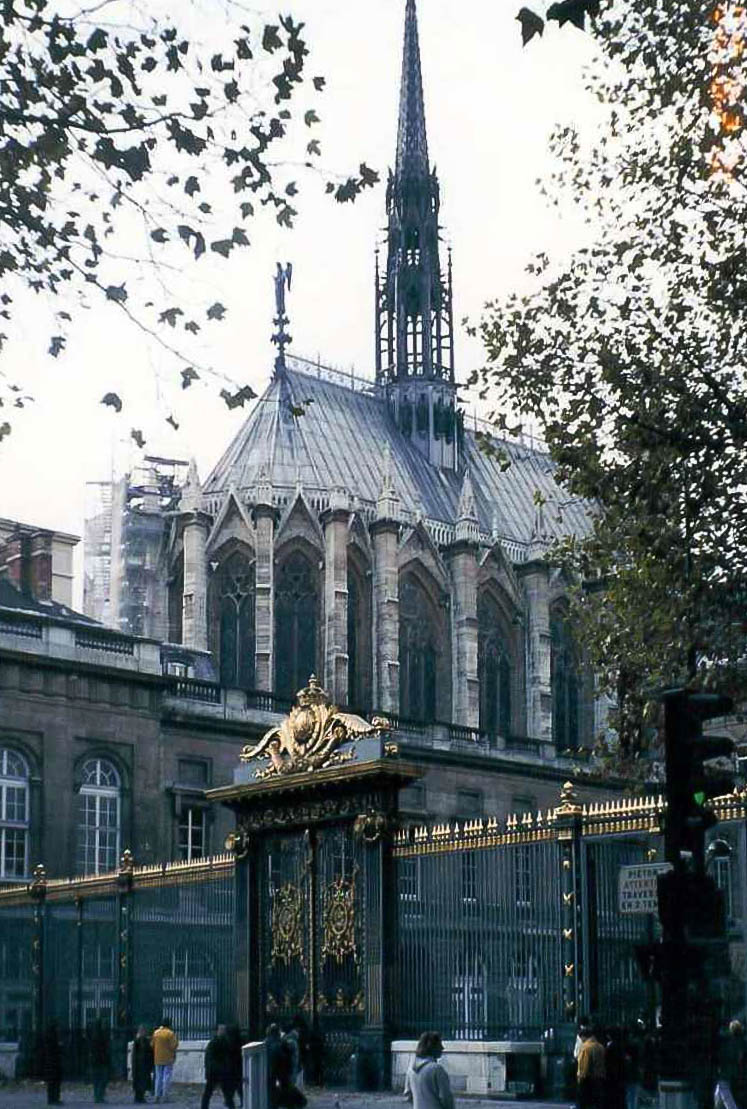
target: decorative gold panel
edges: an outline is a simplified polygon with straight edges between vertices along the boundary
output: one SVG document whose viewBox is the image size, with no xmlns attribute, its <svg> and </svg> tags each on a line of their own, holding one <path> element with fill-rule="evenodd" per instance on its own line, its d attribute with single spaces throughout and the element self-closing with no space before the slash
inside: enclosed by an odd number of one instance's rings
<svg viewBox="0 0 747 1109">
<path fill-rule="evenodd" d="M 271 917 L 272 939 L 271 955 L 272 965 L 281 962 L 288 966 L 295 957 L 300 961 L 301 965 L 305 966 L 304 943 L 304 895 L 298 887 L 288 883 L 275 891 L 272 901 L 272 912 Z"/>
<path fill-rule="evenodd" d="M 356 916 L 355 893 L 355 874 L 352 879 L 338 878 L 329 884 L 324 893 L 322 959 L 332 958 L 340 964 L 346 955 L 352 955 L 356 963 L 360 960 L 355 934 Z"/>
</svg>

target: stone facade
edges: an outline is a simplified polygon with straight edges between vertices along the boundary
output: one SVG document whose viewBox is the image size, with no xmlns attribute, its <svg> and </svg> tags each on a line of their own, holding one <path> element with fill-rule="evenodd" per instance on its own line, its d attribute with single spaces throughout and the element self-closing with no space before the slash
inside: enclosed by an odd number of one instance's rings
<svg viewBox="0 0 747 1109">
<path fill-rule="evenodd" d="M 6 862 L 0 883 L 27 880 L 35 864 L 43 862 L 50 877 L 114 869 L 124 848 L 131 849 L 138 864 L 199 856 L 220 851 L 234 821 L 226 809 L 206 803 L 204 789 L 231 783 L 241 747 L 256 740 L 285 716 L 285 706 L 272 697 L 231 690 L 194 676 L 210 667 L 209 656 L 112 631 L 87 621 L 10 605 L 7 587 L 0 603 L 0 698 L 3 708 L 0 730 L 0 788 L 20 788 L 26 800 L 15 824 L 0 823 L 0 833 L 17 832 L 23 848 L 15 869 Z M 476 733 L 448 724 L 404 722 L 394 734 L 404 755 L 420 767 L 424 778 L 401 794 L 402 818 L 414 822 L 491 815 L 555 806 L 562 780 L 574 774 L 574 762 L 537 745 L 531 750 L 478 742 Z M 91 767 L 108 767 L 112 777 L 100 783 L 91 779 Z M 599 791 L 589 787 L 584 792 L 591 800 Z"/>
</svg>

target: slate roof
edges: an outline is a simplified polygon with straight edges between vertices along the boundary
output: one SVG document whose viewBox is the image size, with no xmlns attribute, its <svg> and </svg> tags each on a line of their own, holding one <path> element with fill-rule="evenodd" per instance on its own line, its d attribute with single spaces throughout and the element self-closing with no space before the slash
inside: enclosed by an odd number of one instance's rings
<svg viewBox="0 0 747 1109">
<path fill-rule="evenodd" d="M 19 590 L 4 576 L 0 574 L 0 608 L 12 609 L 22 613 L 28 613 L 91 626 L 101 626 L 98 622 L 87 616 L 74 610 L 63 604 L 53 600 L 43 601 Z"/>
<path fill-rule="evenodd" d="M 449 525 L 455 524 L 465 465 L 471 474 L 482 534 L 490 535 L 496 523 L 499 536 L 524 546 L 530 541 L 536 517 L 534 494 L 539 489 L 548 502 L 544 511 L 545 533 L 553 538 L 589 530 L 589 509 L 580 500 L 570 498 L 554 479 L 553 466 L 547 454 L 520 443 L 498 440 L 512 462 L 506 472 L 477 445 L 474 430 L 466 429 L 462 466 L 458 475 L 432 466 L 391 420 L 382 391 L 358 381 L 357 388 L 345 383 L 346 375 L 320 368 L 318 374 L 288 369 L 275 376 L 202 488 L 211 509 L 230 488 L 250 496 L 264 465 L 274 489 L 293 489 L 300 482 L 306 495 L 343 488 L 363 502 L 374 505 L 380 492 L 388 444 L 395 487 L 405 512 Z"/>
</svg>

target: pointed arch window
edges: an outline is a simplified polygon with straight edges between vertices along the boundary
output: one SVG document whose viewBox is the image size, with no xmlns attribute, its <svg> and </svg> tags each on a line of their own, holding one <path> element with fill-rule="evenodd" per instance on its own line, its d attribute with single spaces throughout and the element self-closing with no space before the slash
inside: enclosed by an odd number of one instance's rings
<svg viewBox="0 0 747 1109">
<path fill-rule="evenodd" d="M 478 601 L 478 673 L 480 689 L 480 729 L 488 735 L 507 737 L 511 731 L 512 705 L 511 692 L 513 677 L 513 667 L 503 619 L 499 606 L 489 594 L 482 594 Z"/>
<path fill-rule="evenodd" d="M 81 784 L 79 797 L 77 863 L 79 873 L 90 875 L 109 872 L 116 868 L 120 852 L 121 794 L 121 779 L 115 767 L 109 760 L 102 758 L 87 759 L 81 769 Z"/>
<path fill-rule="evenodd" d="M 220 568 L 218 586 L 220 682 L 225 687 L 250 689 L 254 687 L 255 664 L 255 567 L 244 554 L 235 551 Z"/>
<path fill-rule="evenodd" d="M 431 602 L 421 584 L 413 577 L 408 577 L 400 585 L 399 602 L 400 672 L 400 710 L 403 717 L 424 722 L 433 721 L 436 717 L 437 638 L 432 619 Z"/>
<path fill-rule="evenodd" d="M 561 606 L 555 606 L 551 611 L 550 627 L 551 635 L 551 680 L 553 716 L 552 723 L 555 748 L 559 751 L 578 748 L 581 740 L 580 723 L 580 681 L 577 657 L 566 610 Z"/>
<path fill-rule="evenodd" d="M 349 551 L 348 566 L 347 646 L 348 650 L 348 704 L 364 712 L 370 710 L 371 666 L 371 602 L 370 579 L 362 565 Z"/>
<path fill-rule="evenodd" d="M 292 698 L 298 690 L 305 686 L 311 674 L 317 669 L 316 654 L 318 595 L 318 577 L 310 559 L 300 551 L 294 551 L 283 562 L 276 573 L 275 594 L 275 692 L 280 696 Z"/>
<path fill-rule="evenodd" d="M 183 637 L 183 594 L 184 590 L 183 555 L 181 555 L 173 571 L 168 583 L 168 607 L 169 641 L 174 644 L 181 644 Z"/>
<path fill-rule="evenodd" d="M 0 879 L 12 879 L 24 877 L 28 872 L 30 813 L 29 767 L 25 759 L 17 750 L 0 748 Z"/>
</svg>

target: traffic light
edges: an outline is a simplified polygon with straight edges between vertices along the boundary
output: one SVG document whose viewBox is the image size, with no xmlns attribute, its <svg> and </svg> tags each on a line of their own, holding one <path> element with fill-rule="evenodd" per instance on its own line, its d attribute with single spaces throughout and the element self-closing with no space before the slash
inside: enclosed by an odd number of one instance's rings
<svg viewBox="0 0 747 1109">
<path fill-rule="evenodd" d="M 674 689 L 661 694 L 665 709 L 665 736 L 667 812 L 665 830 L 666 858 L 679 868 L 684 854 L 692 856 L 697 870 L 702 874 L 705 866 L 705 833 L 717 820 L 707 801 L 732 791 L 734 785 L 734 771 L 718 769 L 708 765 L 715 759 L 723 759 L 734 755 L 734 742 L 727 737 L 704 734 L 703 725 L 707 720 L 727 714 L 734 708 L 731 698 L 720 694 Z"/>
</svg>

